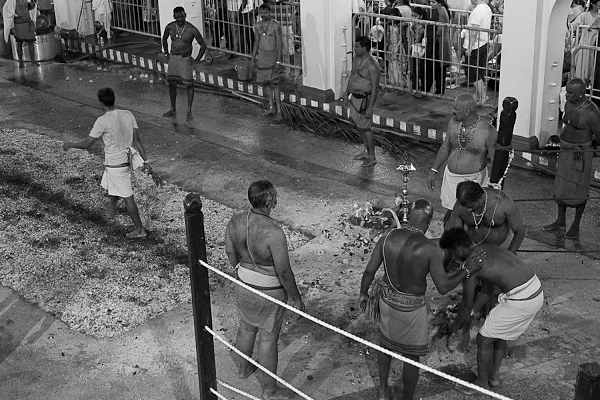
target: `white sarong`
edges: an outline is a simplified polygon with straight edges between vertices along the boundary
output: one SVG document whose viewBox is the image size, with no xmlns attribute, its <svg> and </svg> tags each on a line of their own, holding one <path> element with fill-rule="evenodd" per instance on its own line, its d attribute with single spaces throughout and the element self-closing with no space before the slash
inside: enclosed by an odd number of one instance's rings
<svg viewBox="0 0 600 400">
<path fill-rule="evenodd" d="M 105 153 L 105 163 L 106 167 L 101 182 L 101 187 L 108 191 L 108 195 L 126 198 L 132 196 L 133 194 L 131 182 L 131 171 L 128 156 L 128 148 L 115 153 Z"/>
<path fill-rule="evenodd" d="M 442 205 L 445 209 L 452 210 L 454 207 L 456 200 L 456 188 L 459 183 L 465 181 L 473 181 L 478 183 L 483 187 L 487 186 L 489 181 L 488 176 L 487 167 L 476 173 L 470 174 L 456 174 L 449 171 L 448 166 L 446 166 L 444 172 L 443 180 L 441 188 L 441 201 Z"/>
<path fill-rule="evenodd" d="M 500 294 L 498 298 L 499 304 L 491 310 L 479 332 L 482 336 L 505 340 L 516 340 L 530 325 L 533 319 L 542 306 L 544 301 L 544 297 L 540 282 L 536 274 L 529 281 L 524 284 L 519 286 L 504 294 Z"/>
</svg>

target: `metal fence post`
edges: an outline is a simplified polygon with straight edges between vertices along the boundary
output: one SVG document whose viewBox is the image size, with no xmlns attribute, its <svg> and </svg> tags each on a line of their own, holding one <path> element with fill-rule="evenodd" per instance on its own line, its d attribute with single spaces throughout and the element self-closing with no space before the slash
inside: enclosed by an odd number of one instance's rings
<svg viewBox="0 0 600 400">
<path fill-rule="evenodd" d="M 575 391 L 575 400 L 591 400 L 600 399 L 600 365 L 596 362 L 580 364 L 576 380 Z"/>
<path fill-rule="evenodd" d="M 512 140 L 514 127 L 517 115 L 516 111 L 518 107 L 518 102 L 516 98 L 512 97 L 506 97 L 503 101 L 502 105 L 503 109 L 501 113 L 497 139 L 496 144 L 505 147 L 510 147 Z M 509 152 L 505 150 L 496 150 L 495 153 L 490 176 L 490 184 L 498 183 L 503 176 L 507 166 L 508 166 Z M 501 185 L 502 189 L 504 185 L 504 180 Z"/>
<path fill-rule="evenodd" d="M 184 199 L 185 220 L 188 251 L 188 262 L 190 273 L 192 300 L 196 345 L 198 373 L 201 400 L 216 400 L 216 396 L 210 392 L 210 388 L 217 390 L 214 346 L 213 337 L 203 328 L 207 326 L 212 328 L 212 321 L 208 270 L 198 265 L 198 260 L 207 261 L 205 232 L 201 198 L 198 194 L 190 193 Z"/>
</svg>

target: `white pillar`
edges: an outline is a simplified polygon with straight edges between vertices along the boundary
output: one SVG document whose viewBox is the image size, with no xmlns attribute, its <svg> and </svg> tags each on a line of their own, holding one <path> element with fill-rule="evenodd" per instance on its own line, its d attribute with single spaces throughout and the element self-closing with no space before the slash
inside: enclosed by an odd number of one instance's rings
<svg viewBox="0 0 600 400">
<path fill-rule="evenodd" d="M 160 20 L 161 38 L 164 33 L 164 30 L 168 23 L 174 21 L 173 14 L 173 9 L 178 6 L 182 6 L 185 10 L 186 14 L 186 20 L 195 26 L 202 34 L 205 38 L 203 14 L 203 5 L 202 0 L 160 0 L 158 4 Z M 192 55 L 195 57 L 198 53 L 200 47 L 194 39 L 193 46 L 193 51 Z M 169 46 L 171 46 L 171 42 L 169 38 Z"/>
<path fill-rule="evenodd" d="M 556 133 L 558 126 L 558 103 L 561 84 L 567 14 L 572 0 L 505 0 L 502 41 L 501 75 L 499 92 L 500 104 L 505 97 L 515 97 L 519 103 L 514 131 L 513 142 L 518 145 L 533 148 L 544 145 L 549 136 Z"/>
<path fill-rule="evenodd" d="M 301 0 L 300 5 L 302 36 L 303 95 L 329 102 L 340 97 L 345 89 L 343 76 L 345 65 L 351 71 L 352 54 L 346 54 L 353 50 L 352 33 L 352 2 L 348 0 Z M 348 46 L 343 46 L 344 42 Z M 343 60 L 347 57 L 347 61 Z"/>
</svg>

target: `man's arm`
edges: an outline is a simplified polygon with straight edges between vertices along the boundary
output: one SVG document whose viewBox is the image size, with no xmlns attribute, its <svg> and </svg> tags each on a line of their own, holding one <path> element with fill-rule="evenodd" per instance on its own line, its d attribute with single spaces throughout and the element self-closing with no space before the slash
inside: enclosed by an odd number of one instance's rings
<svg viewBox="0 0 600 400">
<path fill-rule="evenodd" d="M 507 223 L 508 223 L 510 229 L 513 233 L 513 237 L 508 248 L 508 250 L 516 254 L 521 244 L 525 237 L 525 228 L 518 208 L 512 199 L 506 212 Z"/>
<path fill-rule="evenodd" d="M 473 276 L 463 282 L 463 292 L 457 316 L 448 327 L 448 334 L 451 335 L 460 329 L 467 319 L 469 318 L 475 302 L 475 296 L 476 278 Z"/>
<path fill-rule="evenodd" d="M 295 277 L 290 265 L 287 247 L 287 242 L 283 229 L 279 228 L 274 232 L 272 233 L 269 247 L 277 275 L 285 290 L 294 303 L 294 307 L 300 310 L 304 310 L 304 305 L 295 281 Z"/>
<path fill-rule="evenodd" d="M 195 29 L 194 34 L 194 36 L 196 40 L 200 46 L 200 48 L 197 58 L 196 56 L 195 62 L 199 62 L 202 58 L 205 53 L 207 46 L 204 39 L 202 35 L 198 29 Z"/>
<path fill-rule="evenodd" d="M 495 290 L 494 285 L 489 284 L 484 282 L 482 289 L 477 296 L 474 303 L 472 311 L 473 315 L 478 315 L 483 309 L 491 300 Z"/>
<path fill-rule="evenodd" d="M 467 33 L 468 33 L 469 40 L 468 47 L 469 48 L 465 49 L 465 55 L 470 56 L 472 48 L 474 43 L 479 41 L 480 31 L 476 31 L 469 29 Z M 479 28 L 480 26 L 479 24 L 471 23 L 470 22 L 469 27 L 475 28 Z"/>
<path fill-rule="evenodd" d="M 497 139 L 498 133 L 496 129 L 490 124 L 488 124 L 488 130 L 486 140 L 486 144 L 487 156 L 489 159 L 490 163 L 494 164 L 493 163 L 495 152 L 495 144 Z"/>
<path fill-rule="evenodd" d="M 359 306 L 363 309 L 363 299 L 366 306 L 366 300 L 368 296 L 368 291 L 376 273 L 380 266 L 383 260 L 382 256 L 383 248 L 384 236 L 382 236 L 377 243 L 374 248 L 370 259 L 362 275 L 360 293 Z"/>
<path fill-rule="evenodd" d="M 591 129 L 594 136 L 593 137 L 593 145 L 596 146 L 600 146 L 600 111 L 596 108 L 598 107 L 593 107 L 593 111 L 589 113 L 591 115 L 591 119 L 589 123 L 589 125 Z"/>
<path fill-rule="evenodd" d="M 254 41 L 251 62 L 253 66 L 256 61 L 256 57 L 258 52 L 259 47 L 260 37 L 261 36 L 258 31 L 258 24 L 255 24 L 253 28 L 254 30 L 254 34 L 256 39 Z"/>
<path fill-rule="evenodd" d="M 133 128 L 133 140 L 132 145 L 140 154 L 146 162 L 147 158 L 145 148 L 142 142 L 138 132 L 137 128 Z"/>
<path fill-rule="evenodd" d="M 465 224 L 462 218 L 462 211 L 465 209 L 457 202 L 456 202 L 453 209 L 449 220 L 445 229 L 454 228 L 452 227 L 460 228 L 464 228 Z"/>
<path fill-rule="evenodd" d="M 230 235 L 231 235 L 231 228 L 233 217 L 228 224 L 226 229 L 225 236 L 225 248 L 227 256 L 231 266 L 234 268 L 238 265 L 240 258 L 238 254 L 232 239 Z"/>
<path fill-rule="evenodd" d="M 450 154 L 450 133 L 448 133 L 445 138 L 437 154 L 434 164 L 429 172 L 427 179 L 427 185 L 430 190 L 434 190 L 437 174 L 440 170 L 442 165 L 446 162 Z M 449 122 L 448 132 L 450 132 L 450 124 Z"/>
<path fill-rule="evenodd" d="M 365 118 L 372 118 L 375 104 L 377 97 L 379 88 L 380 74 L 380 70 L 378 65 L 376 65 L 374 60 L 368 64 L 368 68 L 371 82 L 372 90 L 369 104 L 365 113 Z"/>
<path fill-rule="evenodd" d="M 83 140 L 79 142 L 64 142 L 63 145 L 63 150 L 67 151 L 69 148 L 84 149 L 88 149 L 96 142 L 97 138 L 91 136 L 87 136 L 86 139 Z"/>
<path fill-rule="evenodd" d="M 162 44 L 164 51 L 164 52 L 168 57 L 169 55 L 168 39 L 170 35 L 170 24 L 168 24 L 164 31 L 164 33 L 162 39 Z"/>
</svg>

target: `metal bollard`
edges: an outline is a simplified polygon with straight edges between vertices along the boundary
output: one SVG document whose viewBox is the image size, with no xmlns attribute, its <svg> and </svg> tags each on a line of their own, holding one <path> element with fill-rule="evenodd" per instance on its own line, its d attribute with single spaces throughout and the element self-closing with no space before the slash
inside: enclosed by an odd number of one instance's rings
<svg viewBox="0 0 600 400">
<path fill-rule="evenodd" d="M 496 144 L 505 147 L 510 147 L 512 140 L 514 127 L 517 115 L 516 111 L 518 107 L 518 102 L 516 98 L 512 97 L 506 97 L 503 101 L 502 105 L 503 109 L 501 113 L 497 139 Z M 508 165 L 509 156 L 509 152 L 504 150 L 496 150 L 489 180 L 491 185 L 497 183 L 501 180 Z M 504 180 L 501 185 L 502 189 L 504 185 Z"/>
<path fill-rule="evenodd" d="M 575 391 L 575 400 L 596 400 L 600 399 L 600 364 L 594 362 L 588 363 L 580 364 L 576 380 Z"/>
<path fill-rule="evenodd" d="M 190 273 L 192 300 L 196 345 L 198 374 L 201 400 L 216 400 L 216 396 L 209 390 L 212 388 L 217 390 L 214 345 L 213 337 L 203 328 L 207 326 L 212 328 L 212 321 L 208 269 L 198 265 L 198 260 L 207 261 L 205 232 L 201 198 L 198 194 L 190 193 L 185 197 L 184 202 L 186 232 L 188 251 L 188 262 Z"/>
</svg>

